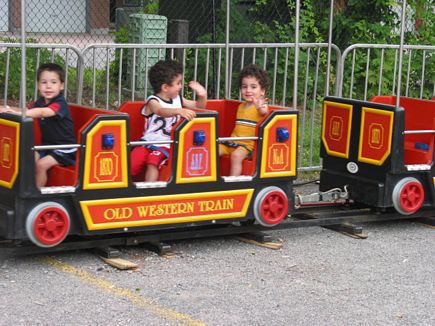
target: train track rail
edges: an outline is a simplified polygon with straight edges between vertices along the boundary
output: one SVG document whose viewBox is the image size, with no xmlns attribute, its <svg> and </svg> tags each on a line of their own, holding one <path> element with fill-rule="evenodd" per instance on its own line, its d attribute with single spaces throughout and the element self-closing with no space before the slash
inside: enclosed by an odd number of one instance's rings
<svg viewBox="0 0 435 326">
<path fill-rule="evenodd" d="M 166 249 L 162 242 L 190 239 L 260 233 L 266 231 L 318 226 L 331 228 L 335 230 L 344 231 L 349 230 L 349 225 L 360 223 L 412 219 L 434 225 L 435 209 L 422 209 L 417 213 L 407 216 L 402 215 L 395 212 L 377 212 L 369 208 L 358 208 L 341 205 L 321 206 L 312 205 L 308 207 L 303 207 L 279 225 L 272 227 L 265 227 L 260 225 L 243 223 L 221 224 L 180 228 L 136 233 L 101 236 L 77 237 L 73 236 L 69 237 L 62 243 L 52 248 L 40 248 L 31 243 L 8 240 L 0 241 L 0 251 L 7 254 L 28 255 L 98 248 L 107 248 L 119 246 L 137 246 L 143 244 L 150 244 L 161 252 Z M 361 232 L 361 228 L 357 228 L 356 233 Z M 100 252 L 110 252 L 110 250 L 103 250 Z"/>
</svg>

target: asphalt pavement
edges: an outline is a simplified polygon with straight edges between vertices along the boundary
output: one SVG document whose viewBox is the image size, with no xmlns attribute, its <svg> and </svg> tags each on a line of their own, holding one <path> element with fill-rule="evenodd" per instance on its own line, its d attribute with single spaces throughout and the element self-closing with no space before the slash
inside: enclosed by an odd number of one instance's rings
<svg viewBox="0 0 435 326">
<path fill-rule="evenodd" d="M 245 243 L 230 237 L 187 240 L 170 243 L 175 254 L 174 258 L 164 258 L 141 247 L 121 248 L 121 257 L 138 264 L 138 270 L 120 271 L 106 264 L 92 252 L 86 250 L 47 255 L 15 256 L 0 254 L 0 325 L 314 325 L 435 325 L 435 228 L 412 221 L 396 221 L 363 224 L 368 239 L 357 239 L 320 227 L 301 228 L 269 232 L 275 239 L 283 243 L 282 249 L 274 250 Z"/>
</svg>

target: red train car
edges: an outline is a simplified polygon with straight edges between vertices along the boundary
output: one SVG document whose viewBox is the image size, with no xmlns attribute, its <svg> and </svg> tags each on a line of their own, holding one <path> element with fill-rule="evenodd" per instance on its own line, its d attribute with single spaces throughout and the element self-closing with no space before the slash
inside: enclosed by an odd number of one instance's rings
<svg viewBox="0 0 435 326">
<path fill-rule="evenodd" d="M 78 142 L 77 162 L 75 167 L 54 167 L 50 172 L 47 186 L 40 189 L 35 186 L 34 169 L 34 151 L 38 149 L 39 132 L 31 119 L 8 114 L 0 114 L 0 239 L 25 242 L 29 240 L 39 247 L 56 247 L 71 236 L 84 236 L 88 239 L 121 234 L 139 234 L 171 228 L 191 228 L 198 226 L 239 221 L 255 221 L 265 226 L 278 225 L 294 208 L 292 184 L 297 172 L 297 111 L 272 106 L 269 112 L 257 126 L 257 139 L 253 157 L 244 163 L 242 177 L 228 177 L 228 158 L 218 156 L 218 145 L 221 138 L 229 136 L 234 123 L 238 101 L 224 100 L 210 100 L 207 105 L 207 110 L 198 111 L 196 118 L 191 121 L 181 120 L 173 130 L 170 161 L 163 169 L 158 182 L 138 182 L 131 179 L 130 172 L 130 152 L 141 132 L 144 124 L 139 112 L 143 102 L 128 102 L 123 104 L 117 112 L 71 105 L 71 110 Z"/>
<path fill-rule="evenodd" d="M 320 190 L 326 190 L 337 187 L 348 191 L 349 198 L 357 202 L 381 209 L 393 208 L 402 215 L 409 215 L 419 211 L 422 206 L 433 207 L 435 203 L 434 179 L 435 175 L 434 158 L 435 114 L 435 101 L 400 97 L 400 107 L 395 106 L 396 96 L 376 96 L 370 101 L 362 101 L 332 97 L 325 98 L 323 108 L 321 155 L 323 159 L 323 166 L 320 176 Z"/>
</svg>

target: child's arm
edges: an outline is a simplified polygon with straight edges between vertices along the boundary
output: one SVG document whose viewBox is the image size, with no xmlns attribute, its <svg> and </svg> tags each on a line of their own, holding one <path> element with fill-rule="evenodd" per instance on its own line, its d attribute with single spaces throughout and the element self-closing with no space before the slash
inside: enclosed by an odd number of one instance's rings
<svg viewBox="0 0 435 326">
<path fill-rule="evenodd" d="M 196 81 L 190 81 L 188 85 L 192 90 L 196 92 L 198 98 L 196 101 L 190 100 L 183 98 L 183 103 L 185 107 L 192 108 L 199 108 L 204 109 L 206 104 L 207 98 L 207 92 L 205 88 L 199 83 Z"/>
<path fill-rule="evenodd" d="M 179 115 L 184 118 L 188 120 L 192 120 L 196 115 L 197 114 L 193 111 L 188 109 L 180 108 L 176 109 L 172 108 L 164 108 L 160 105 L 158 101 L 154 100 L 147 102 L 147 111 L 151 112 L 165 118 L 173 117 L 174 116 Z"/>
<path fill-rule="evenodd" d="M 26 117 L 39 118 L 51 117 L 57 114 L 49 107 L 44 107 L 42 108 L 34 108 L 26 110 Z M 6 113 L 4 112 L 11 113 L 21 115 L 22 113 L 21 109 L 17 107 L 11 107 L 7 106 L 5 107 L 0 107 L 0 113 Z"/>
</svg>

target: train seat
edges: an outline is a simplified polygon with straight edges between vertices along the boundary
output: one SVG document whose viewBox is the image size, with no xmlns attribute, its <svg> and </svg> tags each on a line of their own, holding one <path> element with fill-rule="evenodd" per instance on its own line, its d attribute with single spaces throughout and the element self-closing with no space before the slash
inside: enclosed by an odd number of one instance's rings
<svg viewBox="0 0 435 326">
<path fill-rule="evenodd" d="M 414 130 L 435 130 L 435 101 L 418 99 L 404 97 L 400 97 L 400 106 L 405 109 L 405 130 L 409 131 Z M 433 160 L 433 156 L 435 143 L 435 133 L 425 133 L 421 134 L 408 134 L 404 135 L 404 165 L 421 164 L 431 164 Z M 396 96 L 375 96 L 370 100 L 374 102 L 395 105 L 396 101 Z"/>
<path fill-rule="evenodd" d="M 218 133 L 219 137 L 230 137 L 235 125 L 235 123 L 238 105 L 242 102 L 234 100 L 208 100 L 206 107 L 207 109 L 217 111 L 218 113 Z M 255 146 L 252 156 L 249 158 L 244 160 L 242 166 L 242 175 L 252 175 L 255 173 L 256 165 L 256 159 L 257 146 Z M 230 171 L 230 157 L 227 155 L 223 155 L 220 159 L 220 170 L 222 176 L 228 176 Z M 269 112 L 282 109 L 283 108 L 269 105 Z"/>
<path fill-rule="evenodd" d="M 48 179 L 47 186 L 73 186 L 77 183 L 76 182 L 77 175 L 75 166 L 61 166 L 57 165 L 59 166 L 55 166 L 49 170 L 49 174 Z"/>
<path fill-rule="evenodd" d="M 220 157 L 220 167 L 221 175 L 224 176 L 229 176 L 230 172 L 231 163 L 229 155 L 224 155 Z M 249 158 L 243 161 L 242 166 L 242 175 L 253 175 L 255 171 L 255 165 L 253 160 Z"/>
<path fill-rule="evenodd" d="M 419 141 L 406 141 L 404 151 L 404 164 L 408 165 L 415 164 L 431 164 L 433 156 L 433 146 L 430 146 L 428 143 Z M 433 144 L 433 135 L 431 140 Z"/>
<path fill-rule="evenodd" d="M 235 124 L 237 109 L 241 102 L 234 100 L 208 100 L 206 106 L 208 110 L 218 111 L 218 137 L 230 137 L 231 133 L 234 128 Z M 220 157 L 220 170 L 222 176 L 228 176 L 230 172 L 230 158 L 227 154 Z M 251 157 L 243 161 L 242 168 L 242 175 L 252 175 L 255 171 L 255 165 Z"/>
<path fill-rule="evenodd" d="M 405 110 L 405 130 L 435 130 L 435 102 L 426 100 L 407 98 L 401 98 L 400 104 Z M 404 164 L 431 164 L 433 160 L 434 147 L 435 143 L 435 133 L 425 133 L 423 134 L 406 134 L 404 137 Z"/>
<path fill-rule="evenodd" d="M 141 113 L 141 110 L 145 103 L 144 101 L 128 101 L 123 103 L 122 103 L 120 107 L 118 108 L 118 112 L 120 112 L 128 114 L 130 118 L 130 140 L 135 141 L 139 139 L 143 135 L 144 127 L 145 122 L 144 117 Z"/>
<path fill-rule="evenodd" d="M 231 100 L 208 100 L 206 104 L 206 109 L 218 112 L 218 137 L 230 137 L 231 133 L 234 128 L 235 124 L 237 109 L 241 101 Z"/>
<path fill-rule="evenodd" d="M 82 106 L 77 104 L 69 104 L 69 106 L 74 126 L 74 132 L 76 136 L 77 142 L 80 143 L 81 139 L 81 131 L 89 122 L 93 120 L 96 115 L 101 114 L 116 114 L 116 112 Z M 76 166 L 66 166 L 68 167 L 58 165 L 51 168 L 48 174 L 47 187 L 60 186 L 72 186 L 76 185 L 78 172 L 79 150 L 77 153 Z"/>
</svg>

